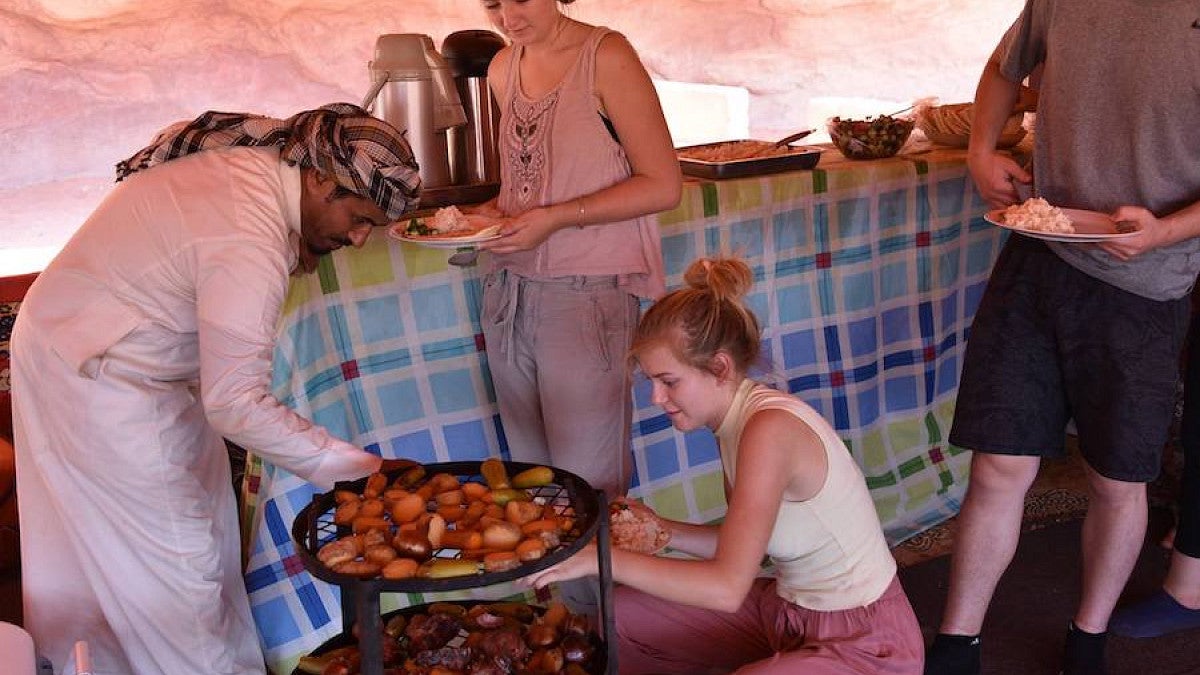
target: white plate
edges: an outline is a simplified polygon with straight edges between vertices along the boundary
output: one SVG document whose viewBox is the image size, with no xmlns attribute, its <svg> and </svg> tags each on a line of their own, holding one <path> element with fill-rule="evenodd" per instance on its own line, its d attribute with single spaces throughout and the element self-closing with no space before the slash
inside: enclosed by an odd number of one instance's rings
<svg viewBox="0 0 1200 675">
<path fill-rule="evenodd" d="M 1070 219 L 1075 228 L 1075 233 L 1047 232 L 1010 226 L 1004 222 L 1003 209 L 988 210 L 984 219 L 993 224 L 1029 237 L 1058 242 L 1092 243 L 1120 239 L 1138 235 L 1140 230 L 1121 232 L 1117 231 L 1117 223 L 1106 214 L 1087 210 L 1063 208 L 1062 212 Z"/>
<path fill-rule="evenodd" d="M 397 240 L 431 248 L 444 249 L 473 248 L 475 244 L 499 239 L 502 235 L 498 233 L 476 234 L 458 237 L 438 237 L 434 238 L 418 236 L 410 236 L 403 233 L 408 226 L 407 220 L 393 224 L 387 231 L 389 236 Z"/>
</svg>

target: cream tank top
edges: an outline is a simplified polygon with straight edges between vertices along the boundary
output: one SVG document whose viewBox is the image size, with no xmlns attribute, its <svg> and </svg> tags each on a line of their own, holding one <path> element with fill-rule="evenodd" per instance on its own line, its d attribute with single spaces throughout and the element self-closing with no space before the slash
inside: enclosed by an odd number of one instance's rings
<svg viewBox="0 0 1200 675">
<path fill-rule="evenodd" d="M 716 433 L 726 476 L 731 485 L 736 479 L 738 442 L 747 421 L 759 410 L 781 409 L 793 414 L 816 432 L 824 447 L 828 466 L 827 479 L 816 495 L 805 501 L 782 501 L 766 551 L 776 568 L 777 590 L 780 597 L 805 608 L 821 611 L 839 611 L 868 605 L 882 596 L 896 574 L 896 564 L 888 548 L 871 498 L 861 471 L 837 433 L 819 413 L 802 401 L 746 378 L 741 384 L 729 411 Z"/>
<path fill-rule="evenodd" d="M 515 45 L 507 78 L 505 99 L 501 104 L 500 146 L 501 182 L 498 207 L 508 215 L 517 215 L 532 208 L 570 201 L 626 180 L 632 173 L 624 148 L 612 136 L 600 113 L 600 101 L 594 89 L 596 53 L 603 37 L 613 31 L 602 27 L 594 27 L 575 62 L 555 88 L 537 100 L 524 95 L 519 65 L 524 57 L 523 47 Z M 581 275 L 619 275 L 630 294 L 654 299 L 665 292 L 660 236 L 653 218 L 645 216 L 618 222 L 560 229 L 534 250 L 488 257 L 487 271 L 505 270 L 534 279 Z"/>
</svg>

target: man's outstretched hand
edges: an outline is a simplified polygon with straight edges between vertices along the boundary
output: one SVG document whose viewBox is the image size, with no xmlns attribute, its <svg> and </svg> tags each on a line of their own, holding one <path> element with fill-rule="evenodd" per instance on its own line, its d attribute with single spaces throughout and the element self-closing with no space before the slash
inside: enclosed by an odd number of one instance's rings
<svg viewBox="0 0 1200 675">
<path fill-rule="evenodd" d="M 418 462 L 408 459 L 401 458 L 389 459 L 384 458 L 382 461 L 379 471 L 382 473 L 388 473 L 402 471 L 418 465 Z"/>
</svg>

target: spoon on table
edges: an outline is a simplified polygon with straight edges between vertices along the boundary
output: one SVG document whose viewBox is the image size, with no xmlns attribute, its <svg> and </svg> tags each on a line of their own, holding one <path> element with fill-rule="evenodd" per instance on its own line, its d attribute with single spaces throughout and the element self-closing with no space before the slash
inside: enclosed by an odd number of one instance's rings
<svg viewBox="0 0 1200 675">
<path fill-rule="evenodd" d="M 815 128 L 798 132 L 785 137 L 775 142 L 773 147 L 782 147 L 801 139 L 815 132 Z"/>
</svg>

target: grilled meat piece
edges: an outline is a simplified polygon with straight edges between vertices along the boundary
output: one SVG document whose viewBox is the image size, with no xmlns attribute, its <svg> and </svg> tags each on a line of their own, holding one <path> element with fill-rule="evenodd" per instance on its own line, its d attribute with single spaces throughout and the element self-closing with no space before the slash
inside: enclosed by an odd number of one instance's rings
<svg viewBox="0 0 1200 675">
<path fill-rule="evenodd" d="M 467 675 L 512 675 L 516 672 L 511 662 L 506 659 L 500 658 L 472 662 L 467 672 Z"/>
<path fill-rule="evenodd" d="M 529 656 L 529 650 L 521 634 L 519 628 L 508 626 L 499 629 L 474 632 L 471 636 L 470 644 L 478 653 L 489 659 L 504 659 L 510 662 L 522 662 Z"/>
<path fill-rule="evenodd" d="M 405 630 L 405 634 L 410 642 L 411 651 L 418 652 L 437 649 L 442 647 L 459 634 L 461 623 L 459 618 L 445 614 L 433 614 L 429 615 L 419 614 L 412 618 Z"/>
<path fill-rule="evenodd" d="M 460 671 L 466 668 L 471 660 L 473 653 L 470 648 L 460 647 L 444 647 L 436 649 L 427 650 L 416 653 L 412 660 L 419 666 L 429 668 L 437 666 L 451 670 Z"/>
</svg>

